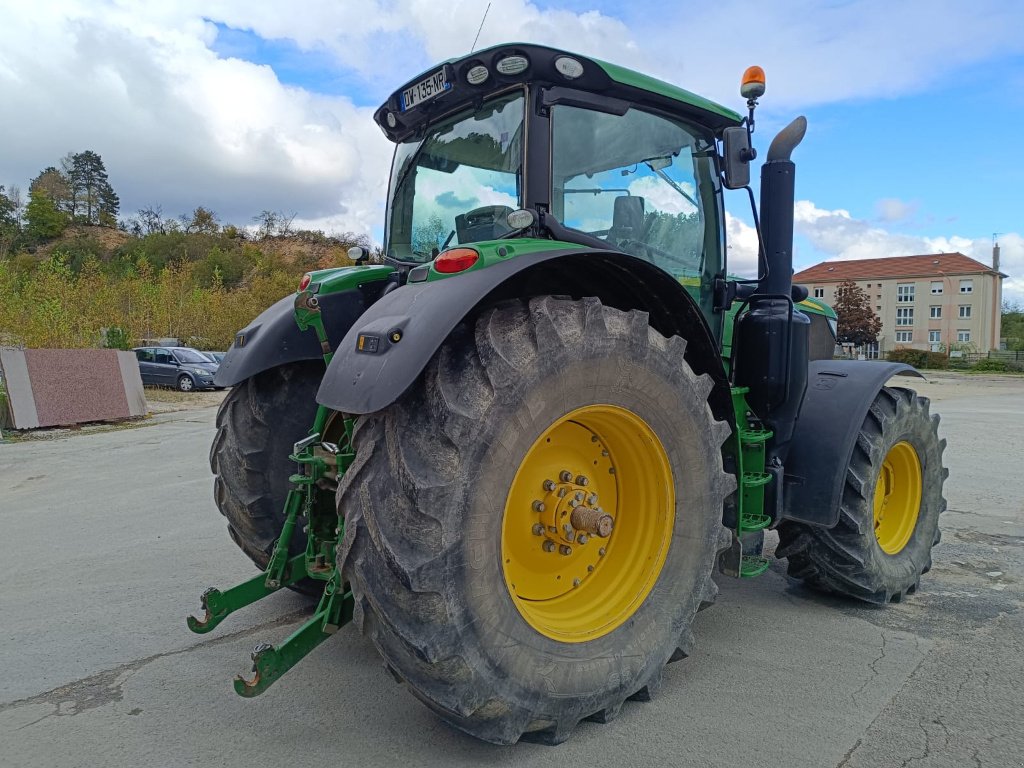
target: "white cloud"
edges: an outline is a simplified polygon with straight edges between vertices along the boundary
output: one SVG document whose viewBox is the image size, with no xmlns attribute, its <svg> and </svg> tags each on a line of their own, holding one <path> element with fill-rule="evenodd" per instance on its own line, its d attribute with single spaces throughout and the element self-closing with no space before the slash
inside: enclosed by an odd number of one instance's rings
<svg viewBox="0 0 1024 768">
<path fill-rule="evenodd" d="M 727 261 L 730 274 L 749 278 L 758 276 L 758 259 L 759 245 L 756 229 L 739 218 L 726 211 L 726 234 L 728 250 Z"/>
<path fill-rule="evenodd" d="M 90 148 L 102 154 L 125 213 L 150 204 L 160 204 L 169 216 L 203 205 L 218 212 L 222 220 L 247 225 L 247 218 L 264 209 L 299 212 L 307 219 L 345 213 L 348 229 L 365 232 L 380 225 L 390 146 L 371 119 L 372 110 L 355 106 L 349 99 L 322 96 L 282 85 L 270 68 L 235 59 L 219 59 L 207 46 L 213 39 L 213 28 L 199 17 L 153 6 L 69 2 L 61 4 L 20 4 L 9 7 L 0 30 L 0 94 L 8 117 L 2 128 L 2 145 L 19 151 L 6 158 L 3 183 L 22 184 L 68 152 Z"/>
<path fill-rule="evenodd" d="M 886 222 L 895 222 L 911 218 L 917 211 L 919 204 L 915 201 L 906 202 L 897 198 L 883 198 L 876 202 L 876 211 L 880 219 Z"/>
<path fill-rule="evenodd" d="M 484 5 L 480 0 L 452 0 L 443 6 L 421 0 L 309 0 L 294 10 L 268 0 L 240 3 L 227 0 L 185 0 L 164 3 L 129 0 L 51 0 L 45 3 L 6 3 L 0 31 L 0 98 L 6 117 L 0 128 L 5 163 L 0 184 L 20 185 L 68 152 L 91 148 L 103 156 L 125 212 L 156 203 L 172 216 L 203 204 L 239 225 L 264 208 L 298 213 L 298 219 L 361 232 L 381 231 L 390 146 L 371 121 L 372 108 L 282 85 L 271 68 L 215 55 L 216 22 L 335 57 L 339 71 L 356 72 L 374 91 L 390 89 L 438 59 L 466 54 L 475 36 Z M 869 0 L 810 6 L 805 0 L 783 0 L 768 7 L 738 0 L 633 15 L 630 25 L 595 11 L 544 10 L 525 0 L 505 0 L 492 4 L 478 46 L 519 38 L 559 46 L 647 71 L 737 107 L 736 80 L 743 67 L 755 61 L 767 68 L 770 86 L 764 109 L 780 112 L 796 106 L 865 97 L 893 96 L 926 88 L 967 64 L 1024 50 L 1020 4 L 997 0 L 888 2 Z M 834 211 L 806 211 L 802 226 L 821 251 L 875 256 L 877 246 L 904 252 L 919 249 L 921 239 L 895 234 Z M 732 264 L 756 267 L 751 228 L 729 217 Z M 891 222 L 911 214 L 891 201 L 880 202 L 880 218 Z M 743 24 L 756 31 L 738 43 L 722 45 L 722 30 L 740 32 Z M 950 248 L 975 248 L 950 238 Z"/>
<path fill-rule="evenodd" d="M 919 254 L 960 252 L 985 264 L 992 264 L 992 242 L 990 237 L 973 238 L 955 234 L 934 236 L 916 235 L 894 232 L 864 220 L 852 217 L 848 211 L 840 209 L 830 210 L 818 208 L 812 201 L 802 200 L 795 203 L 795 230 L 827 259 L 850 260 Z M 1017 233 L 999 235 L 1001 250 L 1001 271 L 1010 276 L 1003 283 L 1005 299 L 1024 302 L 1024 236 Z M 811 266 L 809 260 L 798 267 Z"/>
</svg>

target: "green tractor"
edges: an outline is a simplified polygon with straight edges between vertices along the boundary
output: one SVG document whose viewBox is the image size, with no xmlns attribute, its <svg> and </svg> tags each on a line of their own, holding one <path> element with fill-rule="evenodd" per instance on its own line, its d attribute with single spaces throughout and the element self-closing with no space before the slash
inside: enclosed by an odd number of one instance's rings
<svg viewBox="0 0 1024 768">
<path fill-rule="evenodd" d="M 230 590 L 207 589 L 193 631 L 208 632 L 233 611 L 287 587 L 319 599 L 314 615 L 280 645 L 256 647 L 252 679 L 235 678 L 237 693 L 256 696 L 342 625 L 352 619 L 414 695 L 454 726 L 489 743 L 562 742 L 580 720 L 610 721 L 627 700 L 646 700 L 658 688 L 664 666 L 691 653 L 694 615 L 717 596 L 713 573 L 754 577 L 770 565 L 760 548 L 764 529 L 777 529 L 790 574 L 815 588 L 879 604 L 900 600 L 917 588 L 939 536 L 945 449 L 927 400 L 889 380 L 915 371 L 901 364 L 832 360 L 835 315 L 791 283 L 795 149 L 807 126 L 800 117 L 774 138 L 761 169 L 759 277 L 745 281 L 727 273 L 723 190 L 749 188 L 754 110 L 765 83 L 758 67 L 744 77 L 747 117 L 679 88 L 611 64 L 542 46 L 509 43 L 444 63 L 401 86 L 374 115 L 394 147 L 382 263 L 353 248 L 356 266 L 316 271 L 236 335 L 215 382 L 233 388 L 220 409 L 211 454 L 216 500 L 232 538 L 263 572 Z"/>
</svg>

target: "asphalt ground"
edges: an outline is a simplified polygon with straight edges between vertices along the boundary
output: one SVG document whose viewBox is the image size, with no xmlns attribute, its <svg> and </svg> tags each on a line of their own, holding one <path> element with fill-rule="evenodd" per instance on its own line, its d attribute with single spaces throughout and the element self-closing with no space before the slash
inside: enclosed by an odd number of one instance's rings
<svg viewBox="0 0 1024 768">
<path fill-rule="evenodd" d="M 919 592 L 900 604 L 879 608 L 818 595 L 787 579 L 780 561 L 758 580 L 738 582 L 722 577 L 719 602 L 697 617 L 695 655 L 668 668 L 660 694 L 650 703 L 630 703 L 610 725 L 583 723 L 565 745 L 492 747 L 451 730 L 384 672 L 374 647 L 349 626 L 314 652 L 262 697 L 245 701 L 232 692 L 231 676 L 249 669 L 248 654 L 255 643 L 281 641 L 309 611 L 303 598 L 282 592 L 226 620 L 211 636 L 192 635 L 183 622 L 208 584 L 227 586 L 253 575 L 252 567 L 228 539 L 212 500 L 206 455 L 213 432 L 213 407 L 161 414 L 145 427 L 0 444 L 0 766 L 58 766 L 511 765 L 518 766 L 845 766 L 1024 766 L 1024 613 L 1024 378 L 942 375 L 919 387 L 943 418 L 941 432 L 949 441 L 943 540 Z"/>
</svg>

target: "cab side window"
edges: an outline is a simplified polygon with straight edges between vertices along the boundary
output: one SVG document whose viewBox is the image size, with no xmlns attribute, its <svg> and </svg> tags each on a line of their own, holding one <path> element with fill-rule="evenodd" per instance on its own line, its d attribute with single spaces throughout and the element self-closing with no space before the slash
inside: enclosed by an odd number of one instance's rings
<svg viewBox="0 0 1024 768">
<path fill-rule="evenodd" d="M 175 361 L 170 352 L 163 350 L 155 350 L 155 362 L 162 364 L 173 364 Z"/>
</svg>

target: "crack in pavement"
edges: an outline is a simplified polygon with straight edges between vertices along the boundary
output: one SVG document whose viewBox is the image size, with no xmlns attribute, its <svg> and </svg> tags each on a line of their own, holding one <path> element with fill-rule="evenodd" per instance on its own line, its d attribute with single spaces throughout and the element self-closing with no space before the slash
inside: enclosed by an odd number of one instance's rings
<svg viewBox="0 0 1024 768">
<path fill-rule="evenodd" d="M 114 667 L 36 695 L 0 704 L 0 714 L 9 710 L 37 704 L 46 704 L 55 708 L 51 711 L 29 723 L 20 726 L 14 730 L 20 730 L 52 716 L 72 716 L 94 708 L 122 700 L 124 686 L 134 673 L 157 660 L 219 645 L 272 628 L 296 622 L 310 614 L 309 610 L 303 609 L 247 629 L 203 641 L 188 647 L 159 653 Z"/>
</svg>

